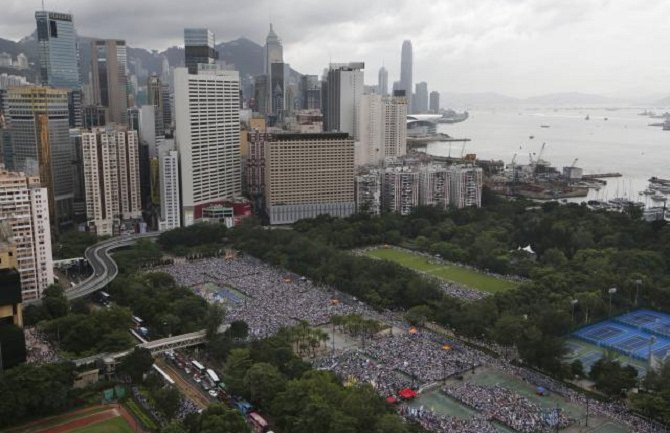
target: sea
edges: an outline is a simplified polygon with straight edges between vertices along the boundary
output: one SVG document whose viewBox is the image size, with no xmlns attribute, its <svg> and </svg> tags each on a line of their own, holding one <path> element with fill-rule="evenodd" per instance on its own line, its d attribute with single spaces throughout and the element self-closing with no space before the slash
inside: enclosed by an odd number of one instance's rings
<svg viewBox="0 0 670 433">
<path fill-rule="evenodd" d="M 663 121 L 640 115 L 640 108 L 621 108 L 535 109 L 531 108 L 497 109 L 471 111 L 468 120 L 454 124 L 439 124 L 438 131 L 456 138 L 471 138 L 463 150 L 461 143 L 434 142 L 427 145 L 425 151 L 431 155 L 452 156 L 474 153 L 479 160 L 502 160 L 507 164 L 511 163 L 513 156 L 517 153 L 516 164 L 529 164 L 529 153 L 536 159 L 543 143 L 547 143 L 541 158 L 560 170 L 565 166 L 570 166 L 576 158 L 576 166 L 583 168 L 585 174 L 620 172 L 623 177 L 603 179 L 608 183 L 598 190 L 591 189 L 587 198 L 569 199 L 578 202 L 589 200 L 609 200 L 621 197 L 650 206 L 657 206 L 662 203 L 652 202 L 650 197 L 638 194 L 649 186 L 648 179 L 653 176 L 670 180 L 670 132 L 648 124 Z"/>
</svg>

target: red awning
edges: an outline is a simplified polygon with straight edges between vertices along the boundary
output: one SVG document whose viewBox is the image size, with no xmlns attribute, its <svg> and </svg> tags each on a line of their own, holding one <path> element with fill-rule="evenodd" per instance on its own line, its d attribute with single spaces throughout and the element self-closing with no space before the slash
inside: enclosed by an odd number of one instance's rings
<svg viewBox="0 0 670 433">
<path fill-rule="evenodd" d="M 392 396 L 390 396 L 386 398 L 386 401 L 391 404 L 396 404 L 397 402 L 397 401 L 396 397 Z"/>
<path fill-rule="evenodd" d="M 412 399 L 416 397 L 417 395 L 416 391 L 413 390 L 409 388 L 405 388 L 405 389 L 400 390 L 398 394 L 404 399 Z"/>
</svg>

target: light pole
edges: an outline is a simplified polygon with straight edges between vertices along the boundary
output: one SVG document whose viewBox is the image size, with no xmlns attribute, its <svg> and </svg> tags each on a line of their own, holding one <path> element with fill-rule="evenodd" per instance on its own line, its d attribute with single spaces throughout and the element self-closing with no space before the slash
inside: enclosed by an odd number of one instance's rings
<svg viewBox="0 0 670 433">
<path fill-rule="evenodd" d="M 612 299 L 613 295 L 617 292 L 617 288 L 611 288 L 608 290 L 609 296 L 609 316 L 611 316 L 612 312 Z"/>
<path fill-rule="evenodd" d="M 577 305 L 579 301 L 577 299 L 573 299 L 569 302 L 571 303 L 572 311 L 572 322 L 574 326 L 575 318 L 575 309 L 576 303 Z"/>
<path fill-rule="evenodd" d="M 650 338 L 649 342 L 648 357 L 650 367 L 651 367 L 652 361 L 652 347 L 655 343 L 656 341 L 656 337 L 652 335 Z"/>
<path fill-rule="evenodd" d="M 635 301 L 635 303 L 634 301 L 636 308 L 638 305 L 638 299 L 640 287 L 642 284 L 642 280 L 640 279 L 636 279 L 634 282 L 636 286 Z"/>
</svg>

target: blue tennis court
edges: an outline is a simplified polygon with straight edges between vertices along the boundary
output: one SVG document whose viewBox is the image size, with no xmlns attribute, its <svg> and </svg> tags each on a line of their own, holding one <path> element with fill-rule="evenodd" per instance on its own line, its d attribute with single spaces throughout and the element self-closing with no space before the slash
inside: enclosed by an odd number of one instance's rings
<svg viewBox="0 0 670 433">
<path fill-rule="evenodd" d="M 628 356 L 642 360 L 648 360 L 651 353 L 666 353 L 670 348 L 670 334 L 665 330 L 670 330 L 670 315 L 647 310 L 640 310 L 616 317 L 578 330 L 573 335 L 578 338 L 601 347 L 611 349 Z M 589 360 L 582 359 L 583 364 L 587 365 Z"/>
</svg>

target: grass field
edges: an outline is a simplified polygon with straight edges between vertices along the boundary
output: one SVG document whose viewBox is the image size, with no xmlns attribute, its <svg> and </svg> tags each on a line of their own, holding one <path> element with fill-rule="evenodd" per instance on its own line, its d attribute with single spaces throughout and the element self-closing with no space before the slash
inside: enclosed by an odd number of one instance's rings
<svg viewBox="0 0 670 433">
<path fill-rule="evenodd" d="M 395 249 L 386 249 L 380 248 L 366 252 L 366 255 L 392 261 L 409 268 L 441 279 L 474 289 L 494 293 L 509 290 L 517 286 L 516 283 L 504 279 L 493 277 L 481 272 L 466 268 L 447 264 L 438 264 L 430 263 L 427 257 L 412 252 Z"/>
<path fill-rule="evenodd" d="M 73 430 L 68 433 L 133 433 L 133 430 L 123 417 L 117 417 L 88 426 Z"/>
</svg>

